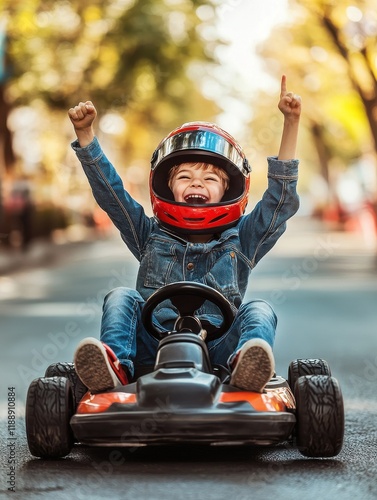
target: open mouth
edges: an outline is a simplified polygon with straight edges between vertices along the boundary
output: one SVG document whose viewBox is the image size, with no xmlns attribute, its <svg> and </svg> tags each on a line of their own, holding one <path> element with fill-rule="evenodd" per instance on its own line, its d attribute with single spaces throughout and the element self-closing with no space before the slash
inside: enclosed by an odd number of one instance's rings
<svg viewBox="0 0 377 500">
<path fill-rule="evenodd" d="M 208 198 L 206 196 L 199 194 L 188 194 L 184 199 L 186 203 L 193 204 L 204 204 L 208 202 Z"/>
</svg>

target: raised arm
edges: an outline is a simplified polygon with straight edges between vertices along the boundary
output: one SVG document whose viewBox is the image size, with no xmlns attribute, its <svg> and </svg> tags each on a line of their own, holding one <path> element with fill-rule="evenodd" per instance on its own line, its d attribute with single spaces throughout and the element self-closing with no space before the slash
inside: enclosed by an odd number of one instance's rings
<svg viewBox="0 0 377 500">
<path fill-rule="evenodd" d="M 290 160 L 295 158 L 297 141 L 301 111 L 301 98 L 296 94 L 287 91 L 286 76 L 283 74 L 281 81 L 281 89 L 280 98 L 278 106 L 284 117 L 284 124 L 280 147 L 278 157 L 279 160 Z"/>
<path fill-rule="evenodd" d="M 108 214 L 114 224 L 119 230 L 125 243 L 139 261 L 141 257 L 141 252 L 150 234 L 152 225 L 152 219 L 146 215 L 143 207 L 131 197 L 125 189 L 121 178 L 112 164 L 103 152 L 99 143 L 95 136 L 92 125 L 97 115 L 96 109 L 91 101 L 81 102 L 75 107 L 69 109 L 68 114 L 76 133 L 78 141 L 73 142 L 72 145 L 87 177 L 98 205 Z"/>
</svg>

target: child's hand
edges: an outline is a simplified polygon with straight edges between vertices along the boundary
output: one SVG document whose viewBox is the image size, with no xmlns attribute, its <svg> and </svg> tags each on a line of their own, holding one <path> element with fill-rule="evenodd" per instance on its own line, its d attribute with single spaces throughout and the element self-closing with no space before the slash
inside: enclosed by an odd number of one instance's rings
<svg viewBox="0 0 377 500">
<path fill-rule="evenodd" d="M 281 90 L 280 99 L 278 107 L 285 117 L 286 118 L 299 119 L 301 112 L 301 97 L 291 92 L 287 92 L 286 83 L 286 76 L 283 74 L 281 82 Z"/>
<path fill-rule="evenodd" d="M 92 124 L 96 117 L 97 113 L 96 109 L 91 101 L 86 101 L 85 103 L 81 102 L 76 106 L 68 110 L 68 114 L 71 121 L 76 131 L 82 130 L 90 128 Z"/>
</svg>

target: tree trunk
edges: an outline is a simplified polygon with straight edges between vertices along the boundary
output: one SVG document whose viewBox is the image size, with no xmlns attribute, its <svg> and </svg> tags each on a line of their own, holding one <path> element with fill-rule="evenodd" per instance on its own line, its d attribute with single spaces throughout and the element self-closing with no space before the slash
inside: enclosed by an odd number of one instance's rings
<svg viewBox="0 0 377 500">
<path fill-rule="evenodd" d="M 7 121 L 10 109 L 9 105 L 5 99 L 4 85 L 0 85 L 0 168 L 2 173 L 9 171 L 12 167 L 14 163 L 15 158 L 12 146 L 12 138 L 11 133 L 7 125 Z"/>
<path fill-rule="evenodd" d="M 10 109 L 9 105 L 4 98 L 4 85 L 0 84 L 0 222 L 3 217 L 3 201 L 2 184 L 5 173 L 11 170 L 15 160 L 12 144 L 12 138 L 11 133 L 7 125 L 7 121 Z"/>
<path fill-rule="evenodd" d="M 322 18 L 322 24 L 331 37 L 340 54 L 345 60 L 347 63 L 349 75 L 351 81 L 355 89 L 358 93 L 361 99 L 365 109 L 374 145 L 375 151 L 377 155 L 377 81 L 371 65 L 372 64 L 367 52 L 366 48 L 361 49 L 359 52 L 364 62 L 365 69 L 369 75 L 372 82 L 372 88 L 368 91 L 364 90 L 364 87 L 360 85 L 356 75 L 353 69 L 352 57 L 350 52 L 341 39 L 341 32 L 331 19 L 329 13 L 325 13 Z"/>
</svg>

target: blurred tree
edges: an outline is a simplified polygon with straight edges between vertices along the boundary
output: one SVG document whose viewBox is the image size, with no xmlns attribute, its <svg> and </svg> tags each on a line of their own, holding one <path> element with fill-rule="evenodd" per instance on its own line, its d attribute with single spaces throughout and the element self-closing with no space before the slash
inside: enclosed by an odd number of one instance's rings
<svg viewBox="0 0 377 500">
<path fill-rule="evenodd" d="M 375 7 L 375 0 L 355 0 L 352 4 L 347 0 L 306 0 L 302 1 L 290 0 L 292 14 L 292 25 L 276 29 L 261 51 L 270 70 L 277 75 L 288 71 L 290 81 L 295 80 L 295 91 L 302 95 L 305 103 L 304 121 L 311 134 L 311 141 L 305 143 L 307 160 L 314 169 L 313 152 L 316 151 L 319 162 L 321 175 L 330 185 L 330 193 L 332 192 L 331 183 L 333 176 L 331 169 L 334 159 L 340 159 L 346 165 L 370 150 L 377 152 L 377 15 Z"/>
<path fill-rule="evenodd" d="M 187 74 L 187 66 L 194 60 L 210 63 L 213 57 L 205 49 L 197 28 L 201 22 L 197 13 L 201 6 L 210 8 L 211 0 L 75 0 L 68 1 L 44 0 L 30 0 L 26 2 L 10 0 L 3 0 L 4 8 L 9 15 L 10 56 L 14 66 L 13 80 L 8 89 L 10 100 L 16 104 L 30 103 L 35 98 L 41 99 L 51 107 L 65 110 L 80 100 L 92 97 L 99 109 L 118 109 L 137 108 L 140 114 L 148 113 L 148 122 L 151 127 L 161 122 L 158 104 L 164 103 L 171 109 L 183 112 L 192 105 L 186 94 L 196 90 Z"/>
<path fill-rule="evenodd" d="M 352 6 L 349 1 L 333 3 L 317 0 L 317 2 L 304 2 L 310 15 L 314 17 L 323 28 L 331 40 L 336 51 L 345 62 L 349 79 L 360 98 L 364 106 L 375 148 L 377 152 L 377 66 L 376 62 L 377 52 L 376 38 L 377 34 L 377 17 L 375 0 L 356 0 Z"/>
<path fill-rule="evenodd" d="M 153 150 L 166 132 L 183 122 L 198 118 L 211 119 L 218 110 L 217 106 L 202 95 L 198 80 L 215 63 L 214 50 L 218 41 L 214 39 L 209 43 L 203 37 L 203 31 L 214 20 L 216 0 L 0 0 L 2 16 L 7 19 L 7 55 L 12 65 L 12 72 L 4 87 L 4 105 L 20 111 L 12 114 L 11 124 L 17 135 L 17 176 L 27 173 L 38 190 L 37 200 L 69 205 L 77 192 L 81 197 L 83 187 L 67 155 L 69 141 L 74 135 L 66 114 L 68 109 L 80 101 L 89 99 L 94 102 L 99 112 L 97 124 L 99 134 L 107 140 L 108 149 L 120 156 L 126 149 L 127 165 L 146 167 Z M 30 148 L 20 143 L 25 140 L 33 141 L 33 155 Z M 5 113 L 0 116 L 5 123 Z M 7 145 L 12 144 L 7 136 Z"/>
<path fill-rule="evenodd" d="M 12 62 L 13 72 L 6 90 L 8 103 L 17 106 L 38 102 L 39 109 L 43 108 L 51 113 L 66 110 L 81 100 L 92 99 L 101 115 L 108 114 L 104 127 L 113 134 L 120 122 L 112 111 L 122 114 L 127 127 L 123 131 L 122 147 L 127 147 L 128 157 L 145 155 L 145 140 L 159 140 L 162 132 L 167 131 L 179 121 L 190 119 L 195 111 L 203 116 L 213 115 L 218 108 L 201 95 L 199 87 L 187 73 L 194 64 L 201 66 L 215 63 L 209 44 L 205 44 L 198 29 L 212 20 L 215 14 L 212 0 L 54 0 L 2 0 L 3 15 L 8 17 L 9 56 Z"/>
<path fill-rule="evenodd" d="M 11 75 L 11 69 L 7 51 L 8 38 L 6 32 L 6 18 L 4 17 L 0 19 L 0 146 L 1 150 L 0 157 L 0 170 L 8 169 L 14 161 L 14 156 L 11 141 L 11 135 L 7 124 L 7 120 L 9 109 L 9 105 L 5 98 L 5 86 Z"/>
<path fill-rule="evenodd" d="M 7 19 L 1 16 L 0 21 L 0 220 L 2 217 L 2 180 L 4 173 L 10 169 L 15 160 L 12 144 L 12 140 L 11 133 L 8 127 L 7 121 L 10 107 L 9 104 L 5 98 L 5 86 L 10 76 L 11 70 L 7 53 L 7 36 L 6 31 Z"/>
</svg>

